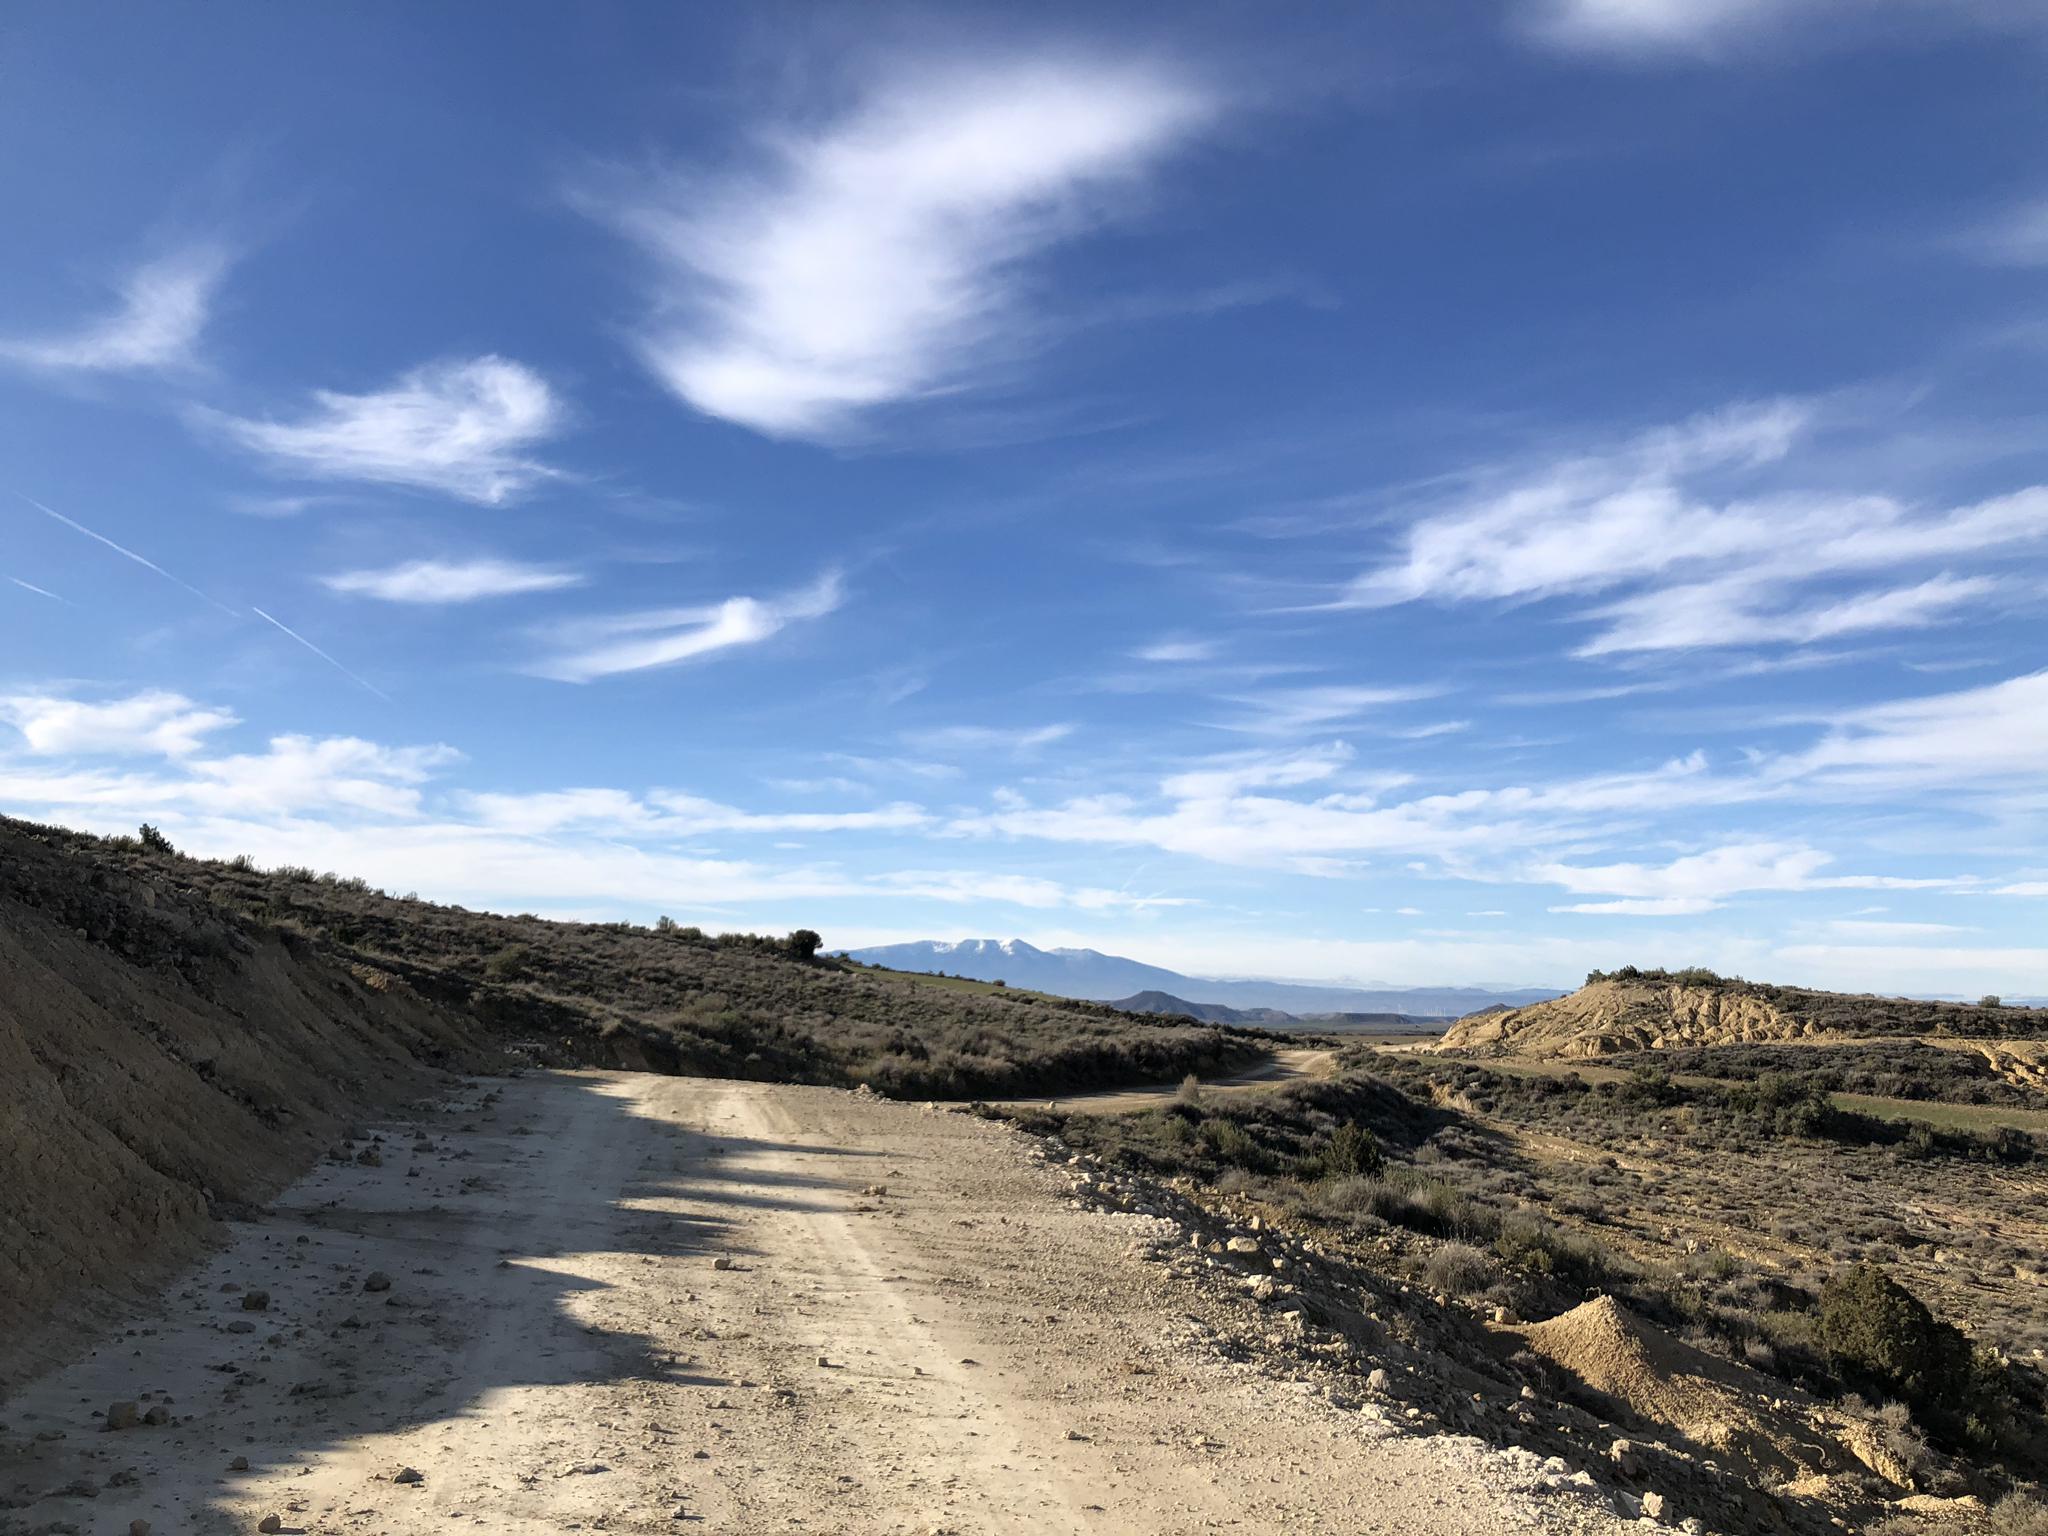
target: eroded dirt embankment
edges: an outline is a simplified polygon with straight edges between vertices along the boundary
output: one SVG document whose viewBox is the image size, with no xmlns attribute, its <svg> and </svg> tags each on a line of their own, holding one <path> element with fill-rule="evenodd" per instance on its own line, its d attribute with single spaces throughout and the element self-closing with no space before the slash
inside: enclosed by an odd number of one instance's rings
<svg viewBox="0 0 2048 1536">
<path fill-rule="evenodd" d="M 478 1065 L 490 1058 L 481 1028 L 366 967 L 347 967 L 282 932 L 237 924 L 198 900 L 101 864 L 75 845 L 9 830 L 0 843 L 0 1197 L 0 1388 L 59 1357 L 84 1328 L 148 1294 L 218 1231 L 217 1218 L 268 1199 L 310 1165 L 350 1121 L 430 1092 L 447 1079 L 440 1068 Z"/>
</svg>

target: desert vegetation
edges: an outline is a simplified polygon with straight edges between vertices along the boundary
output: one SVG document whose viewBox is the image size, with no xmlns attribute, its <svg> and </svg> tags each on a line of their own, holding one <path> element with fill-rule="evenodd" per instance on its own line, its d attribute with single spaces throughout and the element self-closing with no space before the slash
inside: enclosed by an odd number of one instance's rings
<svg viewBox="0 0 2048 1536">
<path fill-rule="evenodd" d="M 477 1014 L 528 1041 L 541 1056 L 709 1075 L 869 1087 L 896 1096 L 953 1098 L 1037 1095 L 1225 1072 L 1259 1054 L 1262 1037 L 1229 1027 L 1155 1018 L 1014 989 L 944 986 L 819 955 L 821 936 L 805 928 L 787 935 L 715 934 L 664 917 L 653 924 L 561 922 L 472 911 L 379 891 L 360 878 L 289 866 L 265 870 L 246 858 L 209 862 L 182 856 L 153 828 L 136 838 L 103 838 L 0 820 L 25 895 L 29 865 L 53 866 L 59 877 L 41 883 L 50 900 L 71 904 L 94 880 L 129 879 L 198 899 L 211 909 L 335 955 L 392 985 Z"/>
<path fill-rule="evenodd" d="M 1287 1085 L 1254 1099 L 1195 1096 L 1123 1116 L 1032 1114 L 1025 1123 L 1112 1162 L 1239 1201 L 1321 1239 L 1364 1271 L 1435 1296 L 1443 1307 L 1491 1320 L 1497 1348 L 1512 1349 L 1520 1320 L 1560 1318 L 1603 1296 L 1692 1350 L 1835 1413 L 1898 1489 L 1977 1498 L 2012 1520 L 2031 1518 L 2048 1460 L 2048 1304 L 2040 1255 L 2048 1241 L 2048 1167 L 2032 1134 L 1972 1119 L 1972 1112 L 2038 1111 L 2048 1099 L 1979 1052 L 1944 1043 L 1958 1006 L 1863 1000 L 1801 994 L 1805 1015 L 1841 1024 L 1835 1035 L 1798 1042 L 1679 1047 L 1579 1062 L 1347 1046 L 1331 1080 Z M 1877 1117 L 1837 1100 L 1842 1093 L 1880 1095 L 1926 1114 Z M 1523 1358 L 1530 1382 L 1573 1400 L 1574 1384 L 1537 1358 Z M 1691 972 L 1685 986 L 1751 988 Z M 1891 1530 L 1919 1531 L 1915 1518 L 1895 1515 Z"/>
</svg>

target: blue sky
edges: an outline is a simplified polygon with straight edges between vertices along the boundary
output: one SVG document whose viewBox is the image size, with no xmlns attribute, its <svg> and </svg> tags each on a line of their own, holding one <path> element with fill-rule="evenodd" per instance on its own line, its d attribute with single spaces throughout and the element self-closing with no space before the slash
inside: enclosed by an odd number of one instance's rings
<svg viewBox="0 0 2048 1536">
<path fill-rule="evenodd" d="M 1084 944 L 1208 974 L 1567 985 L 1592 965 L 1704 963 L 1754 976 L 1873 990 L 2048 993 L 2048 438 L 2048 24 L 2037 4 L 1790 0 L 1506 0 L 1306 14 L 1281 31 L 1244 8 L 510 7 L 234 7 L 191 15 L 93 4 L 17 8 L 0 50 L 0 808 L 103 831 L 154 821 L 190 851 L 327 867 L 477 907 L 823 931 L 834 944 L 987 935 Z"/>
</svg>

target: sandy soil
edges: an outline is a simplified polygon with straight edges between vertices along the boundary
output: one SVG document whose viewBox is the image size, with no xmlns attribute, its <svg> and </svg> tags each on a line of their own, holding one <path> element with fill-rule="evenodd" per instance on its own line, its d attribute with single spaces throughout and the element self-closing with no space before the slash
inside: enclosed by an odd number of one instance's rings
<svg viewBox="0 0 2048 1536">
<path fill-rule="evenodd" d="M 1622 1523 L 1572 1499 L 1524 1496 L 1473 1441 L 1396 1437 L 1288 1382 L 1201 1353 L 1188 1289 L 1132 1255 L 1133 1219 L 1078 1210 L 1017 1134 L 993 1124 L 827 1090 L 624 1074 L 550 1073 L 480 1083 L 422 1123 L 377 1125 L 379 1164 L 327 1161 L 135 1326 L 0 1404 L 0 1530 L 121 1532 L 144 1519 L 158 1532 L 249 1532 L 274 1513 L 285 1531 L 359 1533 L 709 1530 L 728 1532 L 1352 1532 L 1619 1531 Z M 169 1421 L 106 1432 L 99 1413 L 121 1400 Z"/>
</svg>

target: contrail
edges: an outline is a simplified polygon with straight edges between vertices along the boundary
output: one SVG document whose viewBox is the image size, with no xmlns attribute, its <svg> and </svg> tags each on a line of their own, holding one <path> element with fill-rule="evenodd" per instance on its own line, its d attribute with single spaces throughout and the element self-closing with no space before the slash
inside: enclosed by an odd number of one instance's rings
<svg viewBox="0 0 2048 1536">
<path fill-rule="evenodd" d="M 9 576 L 5 578 L 14 585 L 28 591 L 62 603 L 69 601 L 53 592 L 16 577 Z"/>
<path fill-rule="evenodd" d="M 134 562 L 141 565 L 232 617 L 241 617 L 236 611 L 172 574 L 145 557 L 88 528 L 65 515 L 23 493 L 15 492 L 20 499 L 52 518 Z"/>
<path fill-rule="evenodd" d="M 259 607 L 252 606 L 252 610 L 256 615 L 323 660 L 347 677 L 386 703 L 393 702 L 387 695 L 363 678 L 346 667 L 326 652 Z"/>
</svg>

